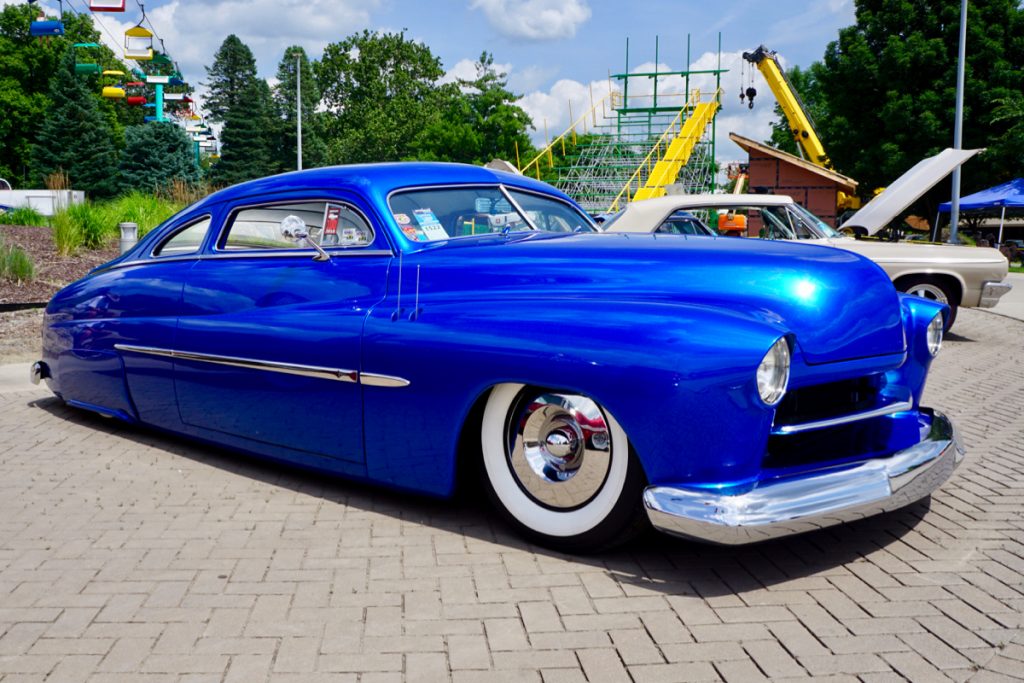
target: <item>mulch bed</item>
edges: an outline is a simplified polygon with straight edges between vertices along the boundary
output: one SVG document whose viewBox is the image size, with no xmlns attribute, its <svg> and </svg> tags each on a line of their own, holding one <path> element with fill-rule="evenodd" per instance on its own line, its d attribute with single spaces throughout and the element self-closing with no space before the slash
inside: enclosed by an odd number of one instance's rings
<svg viewBox="0 0 1024 683">
<path fill-rule="evenodd" d="M 50 230 L 46 227 L 0 225 L 0 238 L 5 245 L 21 247 L 30 257 L 35 266 L 35 277 L 33 281 L 19 284 L 5 279 L 0 279 L 0 305 L 37 303 L 44 304 L 62 287 L 82 277 L 93 268 L 109 261 L 118 256 L 119 252 L 116 240 L 100 250 L 79 249 L 77 253 L 69 257 L 59 256 L 54 247 Z"/>
</svg>

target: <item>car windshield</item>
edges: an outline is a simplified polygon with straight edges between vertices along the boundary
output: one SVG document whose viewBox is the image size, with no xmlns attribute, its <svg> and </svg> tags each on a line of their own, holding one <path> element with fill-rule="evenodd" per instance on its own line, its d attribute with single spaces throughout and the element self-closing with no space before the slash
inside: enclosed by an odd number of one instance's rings
<svg viewBox="0 0 1024 683">
<path fill-rule="evenodd" d="M 840 237 L 842 235 L 799 204 L 793 204 L 692 207 L 688 211 L 705 224 L 714 227 L 722 234 L 730 234 L 738 232 L 744 235 L 756 235 L 763 238 L 796 240 Z"/>
<path fill-rule="evenodd" d="M 570 204 L 553 197 L 495 186 L 437 188 L 396 192 L 388 200 L 393 217 L 405 236 L 412 241 L 427 242 L 505 232 L 535 231 L 567 233 L 576 232 L 596 232 L 590 219 Z"/>
</svg>

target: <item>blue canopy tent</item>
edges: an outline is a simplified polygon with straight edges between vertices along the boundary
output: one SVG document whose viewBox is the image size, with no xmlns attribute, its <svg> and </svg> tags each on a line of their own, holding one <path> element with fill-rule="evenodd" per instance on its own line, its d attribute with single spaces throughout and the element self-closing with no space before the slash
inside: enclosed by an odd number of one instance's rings
<svg viewBox="0 0 1024 683">
<path fill-rule="evenodd" d="M 1003 184 L 986 189 L 961 198 L 959 208 L 964 211 L 1000 209 L 1000 218 L 998 242 L 1002 244 L 1005 218 L 1007 209 L 1024 209 L 1024 178 L 1018 178 Z M 951 202 L 946 202 L 939 205 L 939 213 L 949 213 L 951 209 Z"/>
</svg>

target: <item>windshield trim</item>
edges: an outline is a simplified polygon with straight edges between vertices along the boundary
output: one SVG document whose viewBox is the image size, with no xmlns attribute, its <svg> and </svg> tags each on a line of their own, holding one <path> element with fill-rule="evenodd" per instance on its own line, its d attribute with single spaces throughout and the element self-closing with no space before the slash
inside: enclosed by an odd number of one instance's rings
<svg viewBox="0 0 1024 683">
<path fill-rule="evenodd" d="M 515 198 L 511 195 L 511 191 L 522 192 L 561 203 L 582 217 L 595 233 L 601 232 L 600 226 L 596 226 L 588 214 L 564 199 L 555 195 L 516 186 L 508 186 L 504 183 L 497 182 L 493 183 L 467 183 L 416 185 L 397 188 L 389 191 L 385 197 L 387 212 L 387 220 L 397 227 L 391 205 L 392 195 L 428 190 L 483 188 L 497 188 L 508 200 L 530 228 L 510 231 L 510 234 L 529 233 L 556 234 L 573 234 L 540 230 Z M 425 241 L 415 241 L 408 239 L 404 234 L 400 235 L 407 243 L 422 247 L 432 244 L 440 244 L 459 240 L 501 237 L 501 232 L 457 236 L 444 239 Z"/>
</svg>

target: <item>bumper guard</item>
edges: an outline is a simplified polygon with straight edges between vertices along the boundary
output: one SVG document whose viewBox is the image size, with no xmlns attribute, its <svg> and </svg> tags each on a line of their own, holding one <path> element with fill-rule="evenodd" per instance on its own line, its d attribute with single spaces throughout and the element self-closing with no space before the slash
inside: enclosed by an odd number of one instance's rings
<svg viewBox="0 0 1024 683">
<path fill-rule="evenodd" d="M 739 545 L 810 531 L 860 519 L 900 508 L 927 496 L 948 479 L 964 457 L 964 451 L 955 427 L 942 413 L 934 412 L 930 431 L 920 442 L 889 457 L 869 460 L 852 467 L 825 470 L 802 477 L 762 483 L 746 494 L 722 495 L 710 491 L 666 486 L 650 486 L 644 492 L 644 503 L 651 523 L 658 529 L 676 535 L 718 544 Z"/>
</svg>

